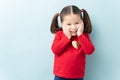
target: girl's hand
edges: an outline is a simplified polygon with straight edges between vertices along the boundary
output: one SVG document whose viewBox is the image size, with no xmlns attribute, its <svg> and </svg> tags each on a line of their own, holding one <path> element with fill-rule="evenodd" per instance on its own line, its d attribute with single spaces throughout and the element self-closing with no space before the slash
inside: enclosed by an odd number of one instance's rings
<svg viewBox="0 0 120 80">
<path fill-rule="evenodd" d="M 79 35 L 83 34 L 84 30 L 84 25 L 83 20 L 79 27 L 77 32 L 77 36 L 81 36 Z"/>
<path fill-rule="evenodd" d="M 64 35 L 68 37 L 68 39 L 71 39 L 72 36 L 69 30 L 64 26 L 63 27 L 63 33 L 66 34 Z"/>
</svg>

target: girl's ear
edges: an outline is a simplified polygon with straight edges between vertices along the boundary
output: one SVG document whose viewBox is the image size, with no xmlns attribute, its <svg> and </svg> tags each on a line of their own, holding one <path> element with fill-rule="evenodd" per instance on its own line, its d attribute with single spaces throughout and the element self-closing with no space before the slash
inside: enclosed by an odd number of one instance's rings
<svg viewBox="0 0 120 80">
<path fill-rule="evenodd" d="M 61 23 L 61 27 L 63 27 L 64 26 L 62 22 Z"/>
<path fill-rule="evenodd" d="M 65 25 L 62 21 L 61 23 L 61 27 L 62 29 L 64 25 L 65 27 Z"/>
</svg>

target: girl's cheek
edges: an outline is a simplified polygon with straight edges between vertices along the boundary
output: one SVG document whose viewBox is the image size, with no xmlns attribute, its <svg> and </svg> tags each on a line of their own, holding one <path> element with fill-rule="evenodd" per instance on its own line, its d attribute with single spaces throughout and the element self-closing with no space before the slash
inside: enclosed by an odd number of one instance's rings
<svg viewBox="0 0 120 80">
<path fill-rule="evenodd" d="M 68 26 L 65 27 L 69 30 L 71 28 Z"/>
<path fill-rule="evenodd" d="M 77 29 L 78 28 L 82 27 L 79 25 L 81 24 L 77 25 Z"/>
<path fill-rule="evenodd" d="M 78 29 L 79 27 L 77 24 L 76 28 Z"/>
</svg>

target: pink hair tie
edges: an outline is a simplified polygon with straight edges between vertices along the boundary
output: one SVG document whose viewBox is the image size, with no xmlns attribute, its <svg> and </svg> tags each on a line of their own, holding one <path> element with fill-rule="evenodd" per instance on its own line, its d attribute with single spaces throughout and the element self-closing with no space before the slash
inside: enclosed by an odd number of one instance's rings
<svg viewBox="0 0 120 80">
<path fill-rule="evenodd" d="M 60 16 L 60 13 L 57 13 L 58 16 Z"/>
<path fill-rule="evenodd" d="M 83 12 L 83 9 L 80 9 L 80 12 Z"/>
</svg>

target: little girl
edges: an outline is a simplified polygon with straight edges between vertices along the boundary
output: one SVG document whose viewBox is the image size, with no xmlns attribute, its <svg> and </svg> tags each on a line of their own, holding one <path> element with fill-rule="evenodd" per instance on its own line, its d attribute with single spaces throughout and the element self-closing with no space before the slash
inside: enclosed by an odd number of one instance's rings
<svg viewBox="0 0 120 80">
<path fill-rule="evenodd" d="M 60 13 L 56 13 L 53 18 L 50 29 L 53 34 L 55 34 L 55 38 L 54 39 L 51 47 L 52 51 L 54 54 L 54 72 L 55 76 L 54 80 L 83 80 L 84 78 L 85 73 L 86 57 L 87 53 L 89 55 L 93 53 L 94 49 L 94 46 L 91 41 L 89 36 L 90 32 L 91 34 L 92 28 L 89 16 L 85 9 L 81 9 L 81 10 L 77 7 L 73 5 L 68 6 L 64 7 Z M 60 17 L 61 25 L 63 27 L 59 27 L 58 22 L 58 17 Z"/>
</svg>

